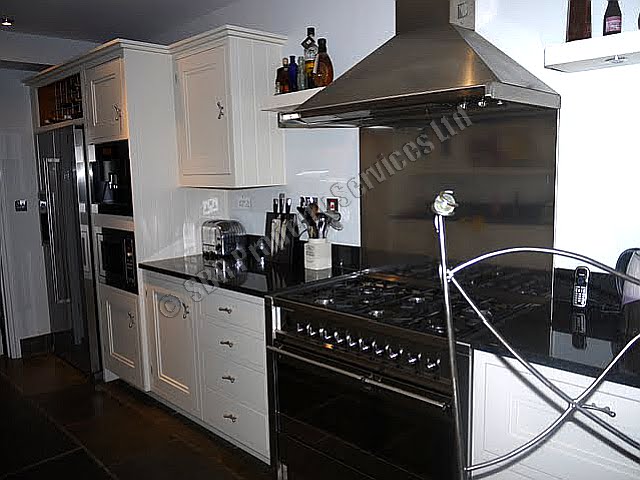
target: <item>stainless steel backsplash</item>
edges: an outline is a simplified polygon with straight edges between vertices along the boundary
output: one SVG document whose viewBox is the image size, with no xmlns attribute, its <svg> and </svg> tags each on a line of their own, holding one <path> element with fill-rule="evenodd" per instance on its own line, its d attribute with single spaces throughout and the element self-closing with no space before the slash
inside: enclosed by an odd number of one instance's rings
<svg viewBox="0 0 640 480">
<path fill-rule="evenodd" d="M 437 247 L 430 204 L 441 190 L 453 190 L 460 205 L 454 217 L 448 221 L 448 241 L 451 258 L 463 260 L 487 251 L 513 246 L 553 246 L 556 176 L 557 113 L 540 111 L 531 115 L 469 119 L 459 110 L 441 120 L 404 128 L 370 128 L 361 130 L 361 173 L 359 178 L 340 189 L 341 195 L 361 195 L 363 259 L 366 265 L 375 266 L 437 256 Z M 552 258 L 543 256 L 512 256 L 499 260 L 504 264 L 549 268 Z"/>
</svg>

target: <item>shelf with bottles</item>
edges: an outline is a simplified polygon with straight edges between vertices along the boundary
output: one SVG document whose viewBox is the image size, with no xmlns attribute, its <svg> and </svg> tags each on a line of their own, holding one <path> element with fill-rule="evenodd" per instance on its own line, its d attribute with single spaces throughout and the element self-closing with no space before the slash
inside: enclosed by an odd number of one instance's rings
<svg viewBox="0 0 640 480">
<path fill-rule="evenodd" d="M 632 64 L 640 63 L 640 32 L 635 30 L 635 20 L 637 13 L 622 9 L 618 0 L 607 0 L 606 7 L 602 20 L 602 36 L 592 38 L 593 23 L 592 10 L 592 0 L 568 0 L 567 37 L 567 43 L 549 46 L 545 50 L 545 68 L 566 72 L 575 72 L 600 69 Z M 623 31 L 629 28 L 632 23 L 634 31 Z M 629 22 L 629 15 L 633 16 L 634 22 Z M 640 30 L 640 17 L 637 25 Z M 599 24 L 599 18 L 594 24 Z"/>
<path fill-rule="evenodd" d="M 287 113 L 291 112 L 321 91 L 326 87 L 320 87 L 318 88 L 309 89 L 283 94 L 275 95 L 267 99 L 260 109 L 263 111 L 282 113 Z"/>
<path fill-rule="evenodd" d="M 634 64 L 640 64 L 640 30 L 612 35 L 592 38 L 548 46 L 545 50 L 545 68 L 566 72 L 577 72 L 601 69 Z"/>
<path fill-rule="evenodd" d="M 38 88 L 37 95 L 40 127 L 43 127 L 79 119 L 83 117 L 82 97 L 80 73 L 62 79 L 46 86 Z"/>
</svg>

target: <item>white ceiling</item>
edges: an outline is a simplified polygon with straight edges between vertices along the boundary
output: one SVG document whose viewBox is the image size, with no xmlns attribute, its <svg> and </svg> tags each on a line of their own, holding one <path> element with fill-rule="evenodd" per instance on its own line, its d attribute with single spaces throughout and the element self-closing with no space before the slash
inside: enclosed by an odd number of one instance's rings
<svg viewBox="0 0 640 480">
<path fill-rule="evenodd" d="M 83 40 L 102 42 L 118 37 L 136 40 L 149 41 L 156 35 L 171 29 L 172 25 L 179 25 L 190 21 L 203 14 L 230 4 L 238 0 L 48 0 L 0 0 L 0 15 L 8 15 L 15 18 L 15 26 L 11 27 L 11 31 Z"/>
</svg>

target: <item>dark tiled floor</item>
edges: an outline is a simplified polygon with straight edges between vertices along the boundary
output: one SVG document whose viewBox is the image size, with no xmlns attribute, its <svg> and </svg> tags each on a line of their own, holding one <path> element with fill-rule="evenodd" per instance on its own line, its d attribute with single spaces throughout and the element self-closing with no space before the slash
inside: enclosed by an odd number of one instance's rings
<svg viewBox="0 0 640 480">
<path fill-rule="evenodd" d="M 155 478 L 159 480 L 177 478 L 223 480 L 269 480 L 273 477 L 265 465 L 143 394 L 119 382 L 94 385 L 74 369 L 55 357 L 45 356 L 22 361 L 0 360 L 0 479 L 42 479 L 46 478 L 119 479 Z"/>
</svg>

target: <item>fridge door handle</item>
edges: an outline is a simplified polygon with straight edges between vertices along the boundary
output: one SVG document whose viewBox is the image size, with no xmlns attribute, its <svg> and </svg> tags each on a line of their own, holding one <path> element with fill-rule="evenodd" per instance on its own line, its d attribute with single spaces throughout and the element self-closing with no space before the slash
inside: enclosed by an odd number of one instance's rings
<svg viewBox="0 0 640 480">
<path fill-rule="evenodd" d="M 81 225 L 81 236 L 82 250 L 83 270 L 86 276 L 90 275 L 91 271 L 90 255 L 89 240 L 89 233 L 88 226 L 84 225 Z"/>
<path fill-rule="evenodd" d="M 54 294 L 56 303 L 69 303 L 70 299 L 62 296 L 60 290 L 60 282 L 65 280 L 59 278 L 57 242 L 57 237 L 55 232 L 54 219 L 56 206 L 51 189 L 49 175 L 49 166 L 53 164 L 56 165 L 60 160 L 56 158 L 44 158 L 46 171 L 44 176 L 45 184 L 45 190 L 47 201 L 47 216 L 50 242 L 49 244 L 51 255 Z"/>
</svg>

